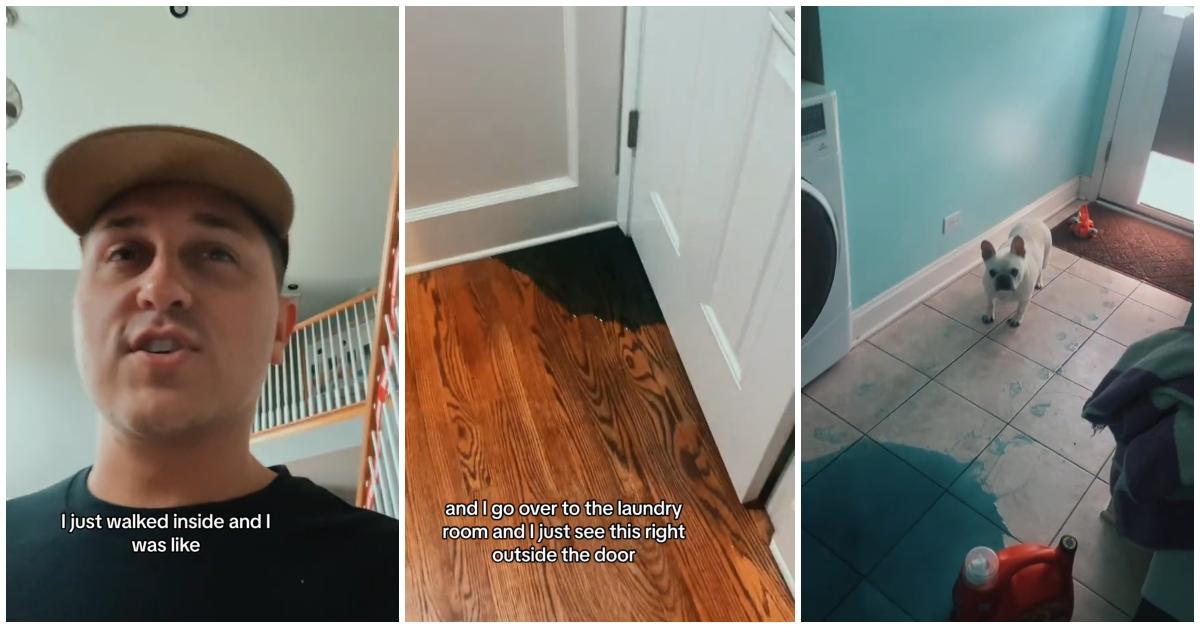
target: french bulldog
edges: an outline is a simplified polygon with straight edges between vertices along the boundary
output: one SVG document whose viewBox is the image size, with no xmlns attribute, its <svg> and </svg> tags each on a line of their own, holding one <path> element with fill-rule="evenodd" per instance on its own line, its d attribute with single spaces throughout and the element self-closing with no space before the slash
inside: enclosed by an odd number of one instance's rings
<svg viewBox="0 0 1200 628">
<path fill-rule="evenodd" d="M 983 280 L 987 301 L 982 321 L 987 324 L 995 321 L 995 306 L 997 300 L 1016 301 L 1018 305 L 1016 312 L 1008 321 L 1011 327 L 1019 326 L 1034 292 L 1043 288 L 1042 277 L 1047 264 L 1052 244 L 1051 232 L 1044 223 L 1038 221 L 1020 222 L 1010 231 L 1008 242 L 1004 243 L 999 251 L 986 239 L 980 245 L 985 266 Z"/>
</svg>

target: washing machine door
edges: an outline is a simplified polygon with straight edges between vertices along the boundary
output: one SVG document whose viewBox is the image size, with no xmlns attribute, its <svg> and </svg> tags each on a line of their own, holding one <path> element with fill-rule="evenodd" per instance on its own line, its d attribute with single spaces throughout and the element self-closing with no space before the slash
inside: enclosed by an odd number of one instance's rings
<svg viewBox="0 0 1200 628">
<path fill-rule="evenodd" d="M 802 270 L 801 293 L 801 305 L 802 339 L 817 320 L 827 304 L 837 267 L 839 240 L 832 210 L 824 196 L 806 180 L 802 179 L 801 210 Z"/>
</svg>

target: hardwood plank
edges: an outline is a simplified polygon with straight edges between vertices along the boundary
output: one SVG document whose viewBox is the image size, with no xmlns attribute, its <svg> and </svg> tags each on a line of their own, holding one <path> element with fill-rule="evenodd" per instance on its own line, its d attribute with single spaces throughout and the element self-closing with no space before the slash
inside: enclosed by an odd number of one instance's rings
<svg viewBox="0 0 1200 628">
<path fill-rule="evenodd" d="M 756 521 L 736 497 L 631 242 L 613 230 L 406 277 L 406 617 L 411 620 L 793 620 L 794 603 L 779 574 Z M 491 550 L 533 546 L 533 540 L 441 540 L 444 525 L 496 525 L 489 517 L 445 517 L 445 503 L 493 502 L 581 503 L 585 500 L 682 503 L 687 538 L 660 544 L 652 540 L 545 541 L 545 547 L 595 550 L 602 546 L 638 550 L 633 563 L 494 563 Z M 565 517 L 560 510 L 553 516 L 513 517 L 505 522 L 606 526 L 622 518 Z M 668 522 L 668 518 L 632 518 L 637 525 Z"/>
</svg>

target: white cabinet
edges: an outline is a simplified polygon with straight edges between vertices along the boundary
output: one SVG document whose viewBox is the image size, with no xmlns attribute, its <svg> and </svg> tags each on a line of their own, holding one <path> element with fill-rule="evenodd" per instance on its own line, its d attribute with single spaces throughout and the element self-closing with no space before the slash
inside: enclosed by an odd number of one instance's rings
<svg viewBox="0 0 1200 628">
<path fill-rule="evenodd" d="M 794 425 L 794 412 L 787 411 L 794 392 L 795 337 L 794 294 L 795 227 L 794 56 L 785 34 L 777 33 L 767 8 L 646 8 L 642 16 L 641 68 L 637 97 L 640 120 L 634 163 L 629 228 L 735 489 L 744 501 L 757 498 Z"/>
</svg>

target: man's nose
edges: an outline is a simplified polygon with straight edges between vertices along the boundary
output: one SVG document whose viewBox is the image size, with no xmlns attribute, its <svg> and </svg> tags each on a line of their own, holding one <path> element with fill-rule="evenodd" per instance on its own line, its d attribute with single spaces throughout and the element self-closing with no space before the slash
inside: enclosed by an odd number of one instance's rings
<svg viewBox="0 0 1200 628">
<path fill-rule="evenodd" d="M 156 257 L 143 274 L 137 297 L 139 308 L 152 310 L 165 311 L 175 308 L 188 309 L 192 306 L 192 294 L 180 275 L 180 269 L 166 256 L 161 255 Z"/>
</svg>

